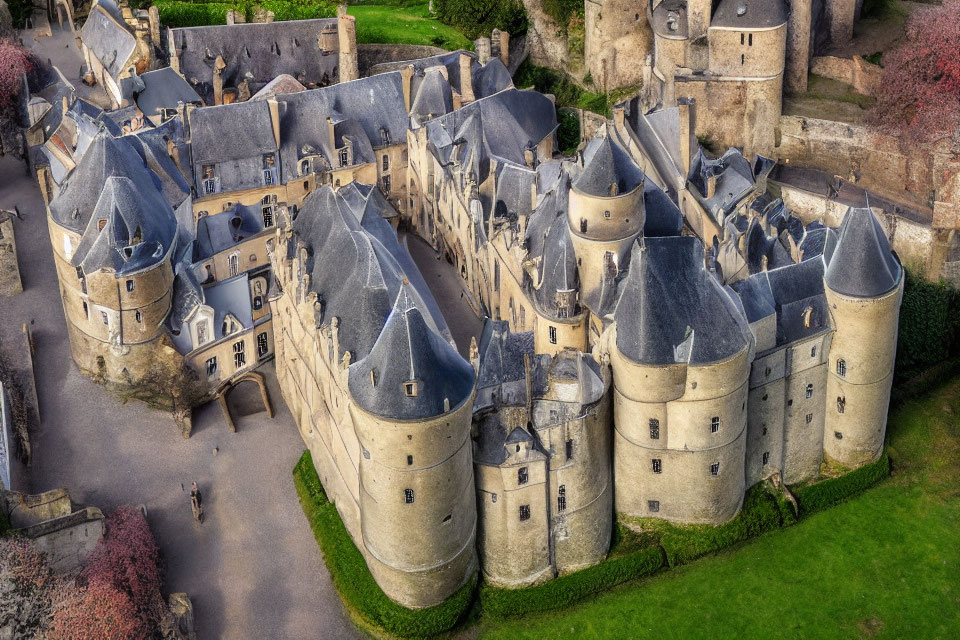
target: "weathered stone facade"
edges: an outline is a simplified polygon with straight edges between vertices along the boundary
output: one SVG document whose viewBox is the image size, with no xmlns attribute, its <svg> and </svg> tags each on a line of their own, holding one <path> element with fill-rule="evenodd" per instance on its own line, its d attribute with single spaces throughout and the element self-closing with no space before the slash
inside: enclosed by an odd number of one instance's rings
<svg viewBox="0 0 960 640">
<path fill-rule="evenodd" d="M 8 297 L 18 294 L 23 290 L 19 270 L 13 224 L 14 214 L 7 211 L 0 210 L 0 297 Z"/>
</svg>

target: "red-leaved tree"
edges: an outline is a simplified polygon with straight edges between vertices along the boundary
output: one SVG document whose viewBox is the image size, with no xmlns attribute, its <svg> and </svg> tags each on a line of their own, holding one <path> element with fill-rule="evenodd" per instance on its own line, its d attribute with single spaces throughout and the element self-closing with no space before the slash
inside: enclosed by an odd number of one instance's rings
<svg viewBox="0 0 960 640">
<path fill-rule="evenodd" d="M 47 563 L 45 554 L 40 551 L 27 538 L 16 537 L 7 539 L 0 538 L 0 628 L 12 633 L 13 638 L 25 638 L 42 637 L 42 632 L 48 623 L 52 605 L 52 595 L 56 590 L 59 580 L 53 573 Z"/>
<path fill-rule="evenodd" d="M 33 70 L 35 63 L 33 57 L 25 48 L 8 41 L 0 41 L 0 112 L 15 102 L 21 92 L 23 84 L 22 80 L 23 74 Z"/>
<path fill-rule="evenodd" d="M 150 636 L 145 633 L 137 617 L 135 607 L 126 594 L 104 582 L 94 581 L 85 587 L 65 586 L 58 590 L 53 616 L 47 636 L 50 640 L 141 640 Z"/>
<path fill-rule="evenodd" d="M 884 53 L 881 91 L 871 120 L 882 132 L 899 135 L 912 142 L 929 142 L 948 137 L 960 144 L 960 0 L 945 0 L 940 7 L 923 7 L 912 14 L 907 25 L 907 37 L 897 49 Z"/>
<path fill-rule="evenodd" d="M 105 520 L 105 536 L 88 559 L 80 577 L 91 586 L 97 583 L 105 584 L 125 595 L 133 607 L 135 615 L 141 629 L 150 634 L 160 627 L 167 612 L 161 593 L 162 578 L 160 568 L 159 549 L 144 517 L 139 510 L 129 506 L 122 506 L 111 513 Z"/>
</svg>

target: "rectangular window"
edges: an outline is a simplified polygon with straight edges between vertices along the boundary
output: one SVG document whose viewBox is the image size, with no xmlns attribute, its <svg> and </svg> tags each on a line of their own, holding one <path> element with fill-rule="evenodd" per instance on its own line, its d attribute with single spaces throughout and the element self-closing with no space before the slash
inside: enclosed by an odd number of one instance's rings
<svg viewBox="0 0 960 640">
<path fill-rule="evenodd" d="M 101 312 L 101 318 L 104 325 L 108 325 L 109 327 L 109 317 L 107 313 L 102 311 Z"/>
<path fill-rule="evenodd" d="M 519 518 L 521 521 L 530 520 L 530 505 L 521 505 L 519 508 Z"/>
<path fill-rule="evenodd" d="M 274 210 L 272 205 L 266 205 L 262 207 L 262 215 L 264 226 L 264 228 L 271 228 L 274 224 Z"/>
<path fill-rule="evenodd" d="M 813 414 L 811 413 L 807 414 L 806 413 L 805 419 L 807 424 L 811 423 L 813 419 Z"/>
<path fill-rule="evenodd" d="M 566 510 L 566 504 L 565 485 L 560 485 L 558 489 L 557 509 L 559 513 Z"/>
<path fill-rule="evenodd" d="M 142 324 L 142 314 L 140 310 L 135 311 L 135 319 L 138 324 Z"/>
<path fill-rule="evenodd" d="M 238 275 L 239 271 L 239 260 L 237 254 L 233 254 L 228 257 L 228 267 L 230 277 Z"/>
<path fill-rule="evenodd" d="M 412 466 L 413 464 L 413 456 L 411 455 L 407 455 L 407 462 L 408 466 Z"/>
<path fill-rule="evenodd" d="M 845 360 L 841 359 L 838 359 L 836 365 L 836 371 L 839 376 L 843 377 L 846 373 L 846 367 Z"/>
<path fill-rule="evenodd" d="M 657 500 L 648 500 L 648 510 L 651 512 L 658 512 L 660 507 L 660 502 Z"/>
<path fill-rule="evenodd" d="M 404 500 L 405 504 L 409 504 L 414 503 L 414 491 L 411 489 L 404 489 Z"/>
<path fill-rule="evenodd" d="M 573 455 L 574 444 L 572 439 L 566 441 L 565 446 L 566 459 L 568 460 L 572 459 Z"/>
<path fill-rule="evenodd" d="M 263 306 L 263 301 L 262 296 L 254 296 L 253 301 L 253 310 L 261 310 Z"/>
<path fill-rule="evenodd" d="M 770 456 L 769 452 L 764 452 L 762 456 L 762 464 L 766 466 L 769 462 L 769 456 Z"/>
<path fill-rule="evenodd" d="M 718 476 L 719 470 L 719 462 L 715 462 L 710 465 L 710 472 L 712 476 Z"/>
<path fill-rule="evenodd" d="M 812 348 L 811 346 L 811 351 L 810 353 L 811 357 L 815 357 L 816 355 L 817 348 L 818 347 L 814 346 Z"/>
<path fill-rule="evenodd" d="M 518 485 L 525 485 L 528 481 L 528 467 L 520 467 L 517 474 L 518 478 Z"/>
<path fill-rule="evenodd" d="M 383 176 L 382 180 L 383 190 L 384 194 L 389 194 L 391 190 L 391 181 L 390 176 Z"/>
<path fill-rule="evenodd" d="M 382 157 L 382 171 L 386 172 L 387 171 L 389 170 L 389 156 L 385 154 Z"/>
<path fill-rule="evenodd" d="M 126 280 L 126 288 L 127 292 L 133 292 L 135 287 L 135 283 L 133 279 L 130 279 Z"/>
<path fill-rule="evenodd" d="M 711 418 L 711 433 L 717 433 L 719 429 L 720 423 L 720 416 L 715 416 Z"/>
<path fill-rule="evenodd" d="M 658 474 L 662 472 L 662 463 L 661 459 L 652 459 L 652 468 L 653 472 Z"/>
<path fill-rule="evenodd" d="M 269 350 L 269 346 L 268 335 L 266 332 L 260 332 L 257 337 L 257 351 L 258 359 L 263 357 L 267 354 Z"/>
<path fill-rule="evenodd" d="M 654 440 L 659 439 L 660 435 L 660 426 L 659 419 L 654 418 L 649 419 L 650 438 Z"/>
<path fill-rule="evenodd" d="M 208 377 L 212 377 L 216 375 L 218 368 L 217 358 L 215 357 L 206 360 L 206 374 Z"/>
<path fill-rule="evenodd" d="M 235 369 L 239 369 L 245 366 L 245 344 L 242 340 L 233 344 L 233 351 L 234 355 Z"/>
<path fill-rule="evenodd" d="M 409 381 L 404 384 L 404 392 L 407 397 L 414 397 L 418 395 L 418 386 L 416 381 Z"/>
<path fill-rule="evenodd" d="M 349 162 L 349 155 L 347 147 L 338 150 L 338 157 L 340 166 L 343 167 L 348 166 Z"/>
<path fill-rule="evenodd" d="M 841 396 L 837 398 L 837 411 L 839 414 L 843 414 L 845 410 L 845 398 Z"/>
<path fill-rule="evenodd" d="M 556 327 L 550 326 L 548 330 L 549 336 L 549 340 L 551 344 L 557 344 L 557 338 Z"/>
<path fill-rule="evenodd" d="M 499 291 L 500 287 L 500 271 L 499 262 L 495 262 L 494 269 L 494 291 Z"/>
<path fill-rule="evenodd" d="M 806 398 L 808 399 L 812 398 L 813 394 L 813 384 L 811 383 L 806 386 Z"/>
</svg>

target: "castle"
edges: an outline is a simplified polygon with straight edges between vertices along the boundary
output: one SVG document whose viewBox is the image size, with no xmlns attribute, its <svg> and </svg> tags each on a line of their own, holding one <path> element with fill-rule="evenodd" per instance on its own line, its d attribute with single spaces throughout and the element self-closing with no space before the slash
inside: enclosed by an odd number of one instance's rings
<svg viewBox="0 0 960 640">
<path fill-rule="evenodd" d="M 802 224 L 765 191 L 772 161 L 731 151 L 712 159 L 695 142 L 697 100 L 646 113 L 637 99 L 616 106 L 610 120 L 571 158 L 556 154 L 556 108 L 549 97 L 515 87 L 501 60 L 454 53 L 380 66 L 378 75 L 292 93 L 268 93 L 220 106 L 160 105 L 159 120 L 125 132 L 127 113 L 99 111 L 61 89 L 43 119 L 45 166 L 39 171 L 75 361 L 82 370 L 130 385 L 162 363 L 188 367 L 211 389 L 274 356 L 280 386 L 326 490 L 375 579 L 391 599 L 412 608 L 438 604 L 480 572 L 489 583 L 509 587 L 529 586 L 596 563 L 607 555 L 615 519 L 661 518 L 678 523 L 721 524 L 737 515 L 747 488 L 772 476 L 791 484 L 819 478 L 822 464 L 845 470 L 875 460 L 882 452 L 904 273 L 870 208 L 851 208 L 838 230 Z M 469 303 L 487 320 L 481 337 L 460 354 L 438 305 L 404 246 L 411 234 L 425 240 L 453 265 Z"/>
</svg>

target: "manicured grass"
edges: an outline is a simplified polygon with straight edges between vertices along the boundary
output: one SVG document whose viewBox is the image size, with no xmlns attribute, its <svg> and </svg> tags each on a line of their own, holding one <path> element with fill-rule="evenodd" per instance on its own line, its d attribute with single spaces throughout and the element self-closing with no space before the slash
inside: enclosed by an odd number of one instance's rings
<svg viewBox="0 0 960 640">
<path fill-rule="evenodd" d="M 960 489 L 960 377 L 923 399 L 906 403 L 891 416 L 888 432 L 888 449 L 894 474 L 855 498 L 802 520 L 797 525 L 767 534 L 732 549 L 653 577 L 634 582 L 566 609 L 502 621 L 484 620 L 480 636 L 487 638 L 702 638 L 960 638 Z"/>
<path fill-rule="evenodd" d="M 384 43 L 426 45 L 436 46 L 451 50 L 473 48 L 472 42 L 456 29 L 430 16 L 427 3 L 406 6 L 388 5 L 350 5 L 349 14 L 357 17 L 357 43 Z"/>
</svg>

